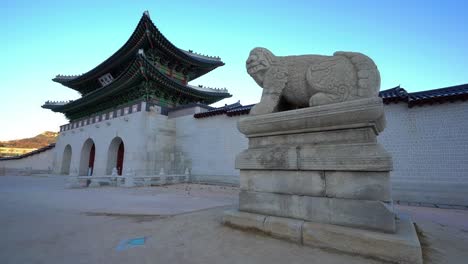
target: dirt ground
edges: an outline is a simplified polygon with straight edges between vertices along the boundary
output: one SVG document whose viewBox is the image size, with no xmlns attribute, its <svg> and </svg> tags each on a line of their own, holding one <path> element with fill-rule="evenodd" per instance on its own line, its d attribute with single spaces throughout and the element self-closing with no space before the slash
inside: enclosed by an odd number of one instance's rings
<svg viewBox="0 0 468 264">
<path fill-rule="evenodd" d="M 128 189 L 111 187 L 94 189 L 64 189 L 64 178 L 52 176 L 44 177 L 5 176 L 0 178 L 0 263 L 273 263 L 381 263 L 374 260 L 307 247 L 265 236 L 261 234 L 239 231 L 221 225 L 222 212 L 226 209 L 236 207 L 238 188 L 190 184 L 182 184 L 165 187 L 137 188 Z M 397 206 L 398 211 L 412 215 L 423 237 L 425 263 L 465 263 L 468 258 L 468 210 L 459 210 L 402 206 Z M 128 241 L 135 238 L 145 241 L 142 245 L 133 245 Z"/>
</svg>

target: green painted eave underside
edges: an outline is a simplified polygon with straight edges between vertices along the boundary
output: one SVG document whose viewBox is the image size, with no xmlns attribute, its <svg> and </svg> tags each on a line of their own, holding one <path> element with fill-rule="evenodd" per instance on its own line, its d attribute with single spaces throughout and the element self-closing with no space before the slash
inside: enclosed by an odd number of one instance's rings
<svg viewBox="0 0 468 264">
<path fill-rule="evenodd" d="M 151 62 L 141 55 L 137 55 L 135 59 L 125 71 L 116 79 L 111 83 L 86 95 L 79 99 L 59 107 L 52 109 L 52 111 L 64 113 L 68 119 L 75 119 L 83 117 L 133 101 L 140 99 L 148 100 L 154 98 L 161 98 L 179 105 L 183 104 L 200 102 L 206 104 L 211 104 L 216 102 L 225 98 L 232 97 L 228 92 L 215 92 L 201 91 L 182 84 L 168 77 L 157 69 Z"/>
</svg>

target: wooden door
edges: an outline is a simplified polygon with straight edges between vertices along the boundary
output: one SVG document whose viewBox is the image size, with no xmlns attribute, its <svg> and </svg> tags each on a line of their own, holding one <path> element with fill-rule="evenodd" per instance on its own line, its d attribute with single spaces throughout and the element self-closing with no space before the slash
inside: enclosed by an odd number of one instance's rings
<svg viewBox="0 0 468 264">
<path fill-rule="evenodd" d="M 88 167 L 89 169 L 88 173 L 90 177 L 93 173 L 94 164 L 95 156 L 95 145 L 93 144 L 90 151 Z"/>
<path fill-rule="evenodd" d="M 117 158 L 117 162 L 116 166 L 118 173 L 118 175 L 122 175 L 123 166 L 124 154 L 124 146 L 123 142 L 121 142 L 118 149 Z"/>
</svg>

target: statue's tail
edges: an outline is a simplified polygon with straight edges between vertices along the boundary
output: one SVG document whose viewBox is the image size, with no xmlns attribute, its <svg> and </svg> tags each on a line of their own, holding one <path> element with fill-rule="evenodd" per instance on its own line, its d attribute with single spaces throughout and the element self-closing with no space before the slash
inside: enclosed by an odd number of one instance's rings
<svg viewBox="0 0 468 264">
<path fill-rule="evenodd" d="M 372 59 L 363 54 L 355 52 L 340 52 L 342 51 L 333 53 L 336 56 L 341 56 L 345 57 L 350 60 L 356 69 L 358 80 L 358 90 L 356 96 L 359 97 L 367 97 L 378 96 L 380 88 L 380 84 L 381 80 L 380 78 L 380 74 L 375 64 Z"/>
</svg>

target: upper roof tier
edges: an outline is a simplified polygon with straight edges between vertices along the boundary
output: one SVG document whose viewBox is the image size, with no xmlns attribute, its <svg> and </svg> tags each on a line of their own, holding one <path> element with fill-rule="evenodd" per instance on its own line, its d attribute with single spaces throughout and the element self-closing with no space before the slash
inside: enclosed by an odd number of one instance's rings
<svg viewBox="0 0 468 264">
<path fill-rule="evenodd" d="M 161 64 L 167 65 L 167 67 L 185 76 L 187 82 L 197 78 L 224 64 L 219 57 L 215 57 L 198 54 L 190 50 L 186 51 L 178 48 L 169 41 L 164 36 L 152 22 L 147 11 L 145 11 L 133 33 L 127 41 L 119 50 L 99 65 L 87 72 L 81 75 L 65 76 L 67 75 L 57 75 L 53 80 L 77 91 L 84 95 L 104 86 L 100 78 L 107 76 L 111 78 L 118 76 L 125 70 L 134 59 L 137 51 L 141 49 L 145 51 L 151 49 Z"/>
</svg>

